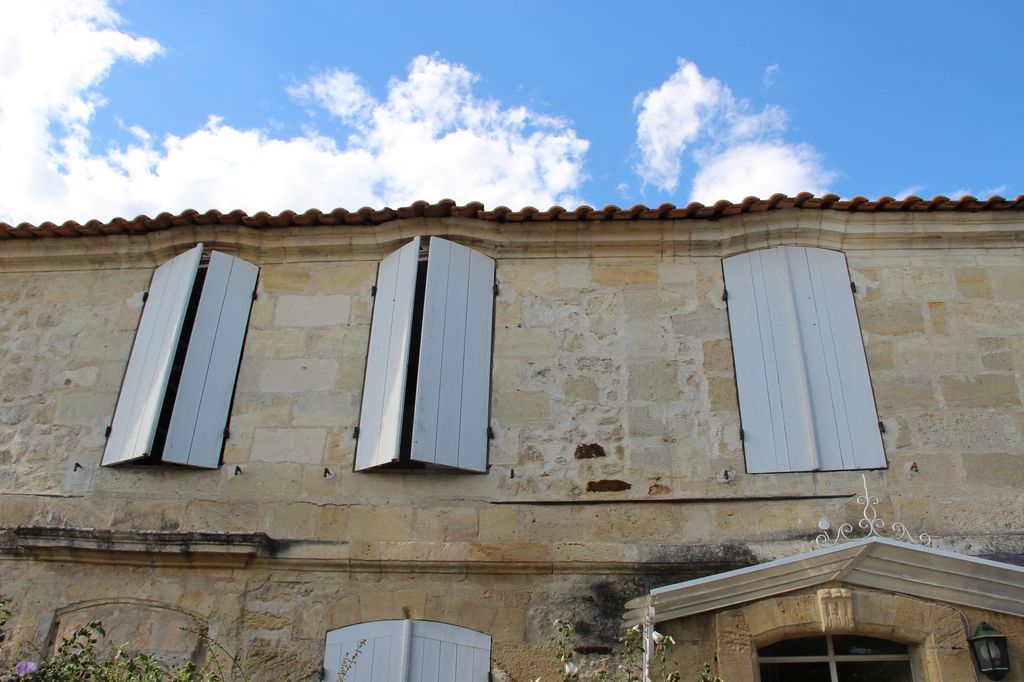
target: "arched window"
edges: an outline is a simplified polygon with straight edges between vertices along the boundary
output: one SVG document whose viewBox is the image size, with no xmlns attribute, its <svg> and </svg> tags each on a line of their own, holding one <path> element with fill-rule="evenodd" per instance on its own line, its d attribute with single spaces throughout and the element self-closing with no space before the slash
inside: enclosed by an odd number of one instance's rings
<svg viewBox="0 0 1024 682">
<path fill-rule="evenodd" d="M 761 682 L 914 682 L 907 645 L 880 639 L 854 635 L 829 635 L 784 640 L 758 649 Z"/>
<path fill-rule="evenodd" d="M 486 682 L 489 678 L 491 639 L 489 635 L 458 626 L 430 621 L 406 620 L 383 620 L 363 623 L 335 629 L 327 633 L 323 679 L 334 681 L 344 670 L 346 682 Z"/>
</svg>

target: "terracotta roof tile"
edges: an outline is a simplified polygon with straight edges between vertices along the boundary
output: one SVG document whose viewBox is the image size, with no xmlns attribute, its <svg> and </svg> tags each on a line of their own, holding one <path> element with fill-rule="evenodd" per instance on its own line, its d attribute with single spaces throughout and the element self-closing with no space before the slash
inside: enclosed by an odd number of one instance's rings
<svg viewBox="0 0 1024 682">
<path fill-rule="evenodd" d="M 448 198 L 433 204 L 420 200 L 406 207 L 376 209 L 364 206 L 355 211 L 338 208 L 328 212 L 310 209 L 301 214 L 290 210 L 274 215 L 261 211 L 251 215 L 239 209 L 225 214 L 213 209 L 202 214 L 192 208 L 175 215 L 163 212 L 154 217 L 143 215 L 130 219 L 120 217 L 104 222 L 95 219 L 82 224 L 70 220 L 59 225 L 51 222 L 11 224 L 0 222 L 0 240 L 15 239 L 60 238 L 149 233 L 178 226 L 237 225 L 261 229 L 325 225 L 373 226 L 401 219 L 452 217 L 498 223 L 598 221 L 679 220 L 716 220 L 735 215 L 787 209 L 843 211 L 847 212 L 1008 211 L 1024 211 L 1024 194 L 1010 200 L 997 195 L 982 200 L 969 195 L 954 199 L 941 195 L 928 199 L 912 195 L 900 200 L 886 195 L 873 201 L 861 196 L 844 199 L 832 193 L 817 197 L 805 191 L 792 197 L 777 193 L 766 199 L 750 196 L 737 203 L 722 200 L 709 207 L 695 201 L 682 208 L 668 202 L 653 208 L 638 204 L 626 209 L 612 204 L 599 209 L 584 205 L 571 209 L 556 205 L 544 210 L 529 206 L 515 211 L 503 205 L 489 210 L 479 201 L 460 206 Z"/>
</svg>

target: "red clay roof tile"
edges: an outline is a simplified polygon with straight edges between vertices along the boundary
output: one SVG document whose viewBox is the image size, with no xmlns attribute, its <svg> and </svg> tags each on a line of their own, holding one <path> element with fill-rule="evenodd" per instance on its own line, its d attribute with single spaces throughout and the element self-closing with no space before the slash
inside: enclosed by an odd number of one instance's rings
<svg viewBox="0 0 1024 682">
<path fill-rule="evenodd" d="M 820 197 L 804 192 L 792 197 L 777 193 L 766 199 L 750 196 L 737 203 L 722 200 L 709 207 L 694 201 L 682 208 L 668 202 L 653 208 L 640 204 L 624 209 L 611 204 L 599 209 L 584 205 L 571 209 L 555 205 L 543 211 L 529 205 L 516 212 L 503 205 L 488 210 L 478 201 L 459 206 L 453 200 L 445 199 L 433 204 L 421 200 L 397 209 L 362 207 L 355 211 L 338 208 L 328 212 L 310 209 L 301 214 L 288 210 L 276 215 L 261 211 L 251 215 L 237 209 L 228 213 L 212 210 L 202 213 L 189 208 L 176 215 L 163 212 L 154 217 L 143 215 L 130 219 L 120 217 L 104 222 L 95 219 L 82 224 L 70 220 L 59 225 L 51 222 L 11 224 L 0 222 L 0 239 L 64 238 L 147 233 L 184 225 L 240 225 L 261 229 L 321 225 L 354 225 L 373 226 L 401 219 L 416 218 L 456 217 L 498 223 L 513 222 L 680 220 L 716 220 L 733 215 L 793 208 L 804 210 L 827 210 L 853 212 L 984 211 L 1024 211 L 1024 194 L 1010 200 L 997 195 L 981 200 L 969 195 L 954 199 L 940 195 L 927 199 L 912 195 L 899 200 L 886 195 L 874 201 L 861 196 L 843 199 L 833 193 Z"/>
</svg>

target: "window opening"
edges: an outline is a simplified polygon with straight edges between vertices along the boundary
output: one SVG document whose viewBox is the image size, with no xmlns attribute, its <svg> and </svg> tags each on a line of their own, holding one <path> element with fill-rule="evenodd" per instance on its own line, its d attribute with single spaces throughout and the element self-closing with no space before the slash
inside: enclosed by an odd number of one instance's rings
<svg viewBox="0 0 1024 682">
<path fill-rule="evenodd" d="M 415 413 L 415 400 L 418 377 L 420 350 L 422 335 L 423 313 L 427 271 L 427 262 L 425 254 L 421 253 L 417 268 L 416 287 L 415 292 L 409 355 L 407 361 L 407 379 L 405 389 L 401 440 L 398 461 L 385 465 L 385 468 L 416 469 L 426 469 L 426 463 L 411 460 L 412 435 Z"/>
<path fill-rule="evenodd" d="M 193 285 L 172 365 L 167 388 L 161 408 L 153 443 L 150 454 L 135 463 L 142 465 L 161 463 L 169 426 L 191 337 L 206 276 L 210 258 L 209 251 L 204 251 Z"/>
<path fill-rule="evenodd" d="M 880 639 L 855 635 L 829 635 L 822 637 L 808 637 L 786 640 L 758 649 L 759 666 L 761 682 L 789 682 L 797 679 L 803 682 L 914 682 L 908 649 L 904 644 Z"/>
</svg>

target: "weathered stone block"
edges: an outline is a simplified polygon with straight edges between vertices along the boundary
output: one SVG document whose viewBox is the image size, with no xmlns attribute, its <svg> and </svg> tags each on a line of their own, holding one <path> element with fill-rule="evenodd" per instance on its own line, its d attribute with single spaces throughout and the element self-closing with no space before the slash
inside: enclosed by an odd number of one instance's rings
<svg viewBox="0 0 1024 682">
<path fill-rule="evenodd" d="M 319 293 L 368 294 L 376 279 L 378 263 L 369 261 L 358 261 L 335 265 L 318 266 L 314 274 L 314 285 L 313 290 Z"/>
<path fill-rule="evenodd" d="M 598 388 L 594 379 L 590 377 L 569 377 L 563 383 L 563 390 L 566 397 L 578 400 L 596 402 L 599 396 Z"/>
<path fill-rule="evenodd" d="M 591 276 L 593 283 L 600 286 L 616 287 L 654 284 L 658 282 L 658 264 L 636 264 L 634 265 L 602 265 L 594 267 Z"/>
<path fill-rule="evenodd" d="M 675 362 L 655 361 L 648 362 L 635 362 L 629 364 L 628 392 L 630 400 L 666 402 L 677 400 L 681 397 L 678 383 L 677 366 Z"/>
<path fill-rule="evenodd" d="M 367 352 L 370 327 L 363 325 L 356 326 L 340 326 L 315 329 L 309 334 L 309 350 L 311 355 L 334 358 L 347 356 L 363 358 Z"/>
<path fill-rule="evenodd" d="M 254 441 L 250 456 L 253 462 L 296 462 L 314 464 L 322 462 L 327 429 L 319 428 L 255 428 L 254 433 Z"/>
<path fill-rule="evenodd" d="M 960 268 L 955 271 L 955 278 L 959 294 L 965 298 L 992 298 L 992 289 L 988 279 L 986 268 L 974 267 L 969 268 Z"/>
<path fill-rule="evenodd" d="M 1018 301 L 1024 300 L 1024 269 L 1017 265 L 1012 267 L 993 267 L 987 269 L 987 273 L 996 290 L 997 298 Z"/>
<path fill-rule="evenodd" d="M 302 466 L 296 463 L 260 463 L 240 466 L 240 473 L 235 473 L 234 467 L 224 467 L 223 472 L 224 480 L 221 488 L 224 495 L 230 498 L 259 500 L 270 499 L 296 499 L 301 489 Z"/>
<path fill-rule="evenodd" d="M 939 382 L 946 406 L 985 408 L 1015 406 L 1021 406 L 1020 391 L 1014 374 L 982 374 L 974 377 L 940 377 Z"/>
<path fill-rule="evenodd" d="M 325 295 L 321 294 L 308 296 L 282 295 L 277 299 L 274 320 L 274 327 L 317 327 L 348 324 L 352 302 L 350 295 Z"/>
<path fill-rule="evenodd" d="M 363 506 L 350 508 L 348 518 L 349 540 L 354 541 L 383 542 L 390 541 L 402 541 L 411 539 L 413 512 L 411 507 L 391 506 L 384 507 Z"/>
<path fill-rule="evenodd" d="M 312 272 L 310 264 L 267 264 L 261 269 L 260 276 L 263 291 L 270 293 L 293 293 L 307 291 L 310 287 L 312 279 Z"/>
<path fill-rule="evenodd" d="M 555 352 L 555 339 L 550 329 L 542 328 L 511 328 L 496 330 L 494 356 L 500 358 L 549 357 L 553 356 Z"/>
<path fill-rule="evenodd" d="M 980 452 L 994 453 L 1019 451 L 1021 447 L 1021 440 L 1016 421 L 1011 415 L 990 413 L 968 414 L 943 413 L 923 415 L 914 421 L 915 436 L 914 440 L 920 447 L 945 451 Z"/>
<path fill-rule="evenodd" d="M 917 375 L 894 375 L 890 374 L 880 375 L 876 374 L 872 381 L 878 408 L 884 411 L 899 411 L 909 409 L 930 409 L 938 407 L 935 388 L 930 378 Z"/>
<path fill-rule="evenodd" d="M 862 328 L 865 332 L 885 336 L 899 336 L 917 333 L 924 333 L 925 329 L 922 307 L 920 303 L 912 302 L 886 301 L 887 302 L 866 304 L 860 307 L 860 320 Z"/>
<path fill-rule="evenodd" d="M 415 515 L 413 536 L 419 541 L 445 541 L 449 542 L 477 540 L 479 533 L 478 517 L 475 509 L 454 507 L 417 508 Z"/>
<path fill-rule="evenodd" d="M 117 394 L 77 391 L 59 396 L 57 403 L 57 411 L 55 423 L 66 424 L 97 425 L 110 423 L 117 399 Z"/>
<path fill-rule="evenodd" d="M 966 478 L 969 484 L 983 486 L 984 488 L 1005 486 L 1018 490 L 1024 487 L 1024 455 L 1018 452 L 1013 453 L 975 453 L 964 455 L 962 459 Z"/>
<path fill-rule="evenodd" d="M 503 425 L 517 425 L 551 421 L 551 401 L 548 393 L 538 392 L 517 391 L 509 393 L 498 393 L 494 395 L 493 410 L 494 418 Z"/>
<path fill-rule="evenodd" d="M 257 356 L 276 358 L 289 358 L 304 357 L 306 353 L 306 342 L 307 334 L 305 330 L 295 329 L 276 329 L 272 330 L 260 329 L 253 329 L 248 333 L 245 343 L 245 353 Z"/>
<path fill-rule="evenodd" d="M 269 392 L 294 392 L 331 390 L 336 384 L 338 373 L 338 362 L 334 360 L 310 358 L 292 359 L 273 360 L 266 362 L 259 379 L 259 390 Z"/>
</svg>

